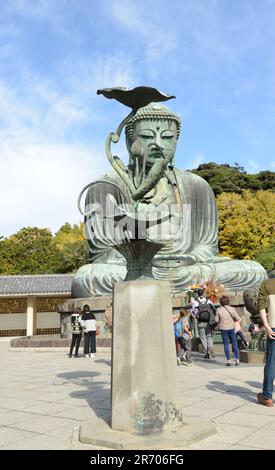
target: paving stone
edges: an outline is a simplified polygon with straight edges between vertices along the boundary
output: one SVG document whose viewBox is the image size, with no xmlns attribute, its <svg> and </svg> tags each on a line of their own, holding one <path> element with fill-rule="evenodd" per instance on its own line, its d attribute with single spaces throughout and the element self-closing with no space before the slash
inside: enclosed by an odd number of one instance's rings
<svg viewBox="0 0 275 470">
<path fill-rule="evenodd" d="M 71 440 L 67 438 L 59 437 L 53 437 L 42 435 L 24 439 L 20 439 L 19 441 L 10 443 L 4 446 L 6 450 L 62 450 L 70 448 L 71 444 Z"/>
<path fill-rule="evenodd" d="M 32 432 L 12 428 L 8 427 L 2 426 L 0 428 L 0 448 L 10 443 L 15 443 L 21 439 L 25 439 L 31 437 L 33 437 L 37 434 Z"/>
<path fill-rule="evenodd" d="M 0 341 L 0 366 L 2 370 L 0 392 L 0 449 L 45 449 L 98 450 L 104 448 L 80 444 L 78 440 L 79 427 L 92 416 L 100 417 L 107 421 L 110 417 L 110 352 L 98 352 L 96 361 L 81 359 L 73 361 L 68 359 L 67 352 L 57 351 L 50 353 L 25 351 L 18 354 L 9 350 L 9 343 Z M 178 368 L 181 394 L 183 401 L 183 412 L 187 418 L 192 415 L 203 418 L 216 424 L 218 433 L 190 446 L 185 449 L 228 449 L 232 450 L 251 449 L 275 449 L 275 408 L 270 408 L 259 405 L 256 400 L 256 394 L 261 390 L 263 374 L 263 366 L 244 364 L 239 368 L 224 368 L 224 358 L 221 354 L 214 363 L 203 361 L 200 354 L 194 355 L 195 367 Z"/>
<path fill-rule="evenodd" d="M 241 422 L 243 426 L 250 427 L 256 430 L 262 427 L 266 424 L 274 419 L 274 417 L 270 416 L 257 415 L 256 419 L 254 414 L 242 413 L 233 410 L 232 412 L 228 412 L 215 419 L 216 424 L 225 423 L 238 425 Z"/>
<path fill-rule="evenodd" d="M 27 420 L 30 418 L 30 414 L 27 412 L 13 411 L 9 411 L 5 413 L 0 415 L 0 425 L 3 426 L 7 426 L 18 422 Z"/>
<path fill-rule="evenodd" d="M 36 432 L 42 434 L 44 434 L 51 430 L 55 428 L 59 428 L 65 425 L 72 426 L 72 420 L 63 418 L 56 417 L 46 416 L 42 419 L 41 414 L 39 417 L 32 415 L 28 421 L 26 421 L 14 424 L 13 427 L 19 429 L 23 429 L 29 431 Z"/>
</svg>

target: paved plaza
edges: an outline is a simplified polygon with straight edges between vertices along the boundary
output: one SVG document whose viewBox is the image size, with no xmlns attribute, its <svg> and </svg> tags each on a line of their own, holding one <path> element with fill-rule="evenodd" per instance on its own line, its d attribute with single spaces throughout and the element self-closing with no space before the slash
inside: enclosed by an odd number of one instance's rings
<svg viewBox="0 0 275 470">
<path fill-rule="evenodd" d="M 0 344 L 1 381 L 0 386 L 0 449 L 66 449 L 71 450 L 88 449 L 93 450 L 98 448 L 80 443 L 78 438 L 80 425 L 94 416 L 105 419 L 109 416 L 110 400 L 111 358 L 109 349 L 98 351 L 96 359 L 86 358 L 68 358 L 68 352 L 63 350 L 40 351 L 16 350 L 10 351 L 7 339 L 1 339 Z M 224 355 L 219 354 L 215 360 L 206 360 L 198 353 L 193 353 L 195 365 L 191 367 L 182 366 L 177 368 L 180 381 L 180 387 L 183 404 L 184 415 L 202 417 L 214 423 L 217 429 L 217 433 L 184 449 L 252 449 L 275 449 L 275 409 L 258 405 L 255 399 L 257 392 L 261 390 L 263 366 L 243 364 L 239 367 L 224 367 Z"/>
</svg>

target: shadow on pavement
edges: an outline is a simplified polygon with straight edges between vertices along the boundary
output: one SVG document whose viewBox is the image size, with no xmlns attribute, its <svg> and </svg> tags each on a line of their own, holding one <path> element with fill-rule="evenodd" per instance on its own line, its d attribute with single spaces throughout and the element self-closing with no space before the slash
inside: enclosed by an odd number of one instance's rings
<svg viewBox="0 0 275 470">
<path fill-rule="evenodd" d="M 262 382 L 250 381 L 246 381 L 246 383 L 252 387 L 256 388 L 257 389 L 262 389 Z"/>
<path fill-rule="evenodd" d="M 230 385 L 220 381 L 212 381 L 206 386 L 209 390 L 227 394 L 227 395 L 231 395 L 240 397 L 250 402 L 254 402 L 256 401 L 256 397 L 255 392 L 252 391 L 248 388 L 243 387 L 238 385 Z"/>
<path fill-rule="evenodd" d="M 112 360 L 104 359 L 97 359 L 94 361 L 95 363 L 104 364 L 111 367 L 112 362 L 110 361 Z"/>
<path fill-rule="evenodd" d="M 57 374 L 59 378 L 65 379 L 67 383 L 78 385 L 81 390 L 71 392 L 70 397 L 79 399 L 80 400 L 85 400 L 98 418 L 102 419 L 109 424 L 110 420 L 110 389 L 105 387 L 109 382 L 97 380 L 102 377 L 102 373 L 94 372 L 89 370 L 85 371 L 76 371 Z M 96 362 L 105 362 L 103 359 Z"/>
</svg>

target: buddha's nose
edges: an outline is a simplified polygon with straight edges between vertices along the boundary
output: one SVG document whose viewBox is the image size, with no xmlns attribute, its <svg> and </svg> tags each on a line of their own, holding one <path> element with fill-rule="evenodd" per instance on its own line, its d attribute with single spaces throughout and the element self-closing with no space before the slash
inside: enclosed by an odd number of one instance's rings
<svg viewBox="0 0 275 470">
<path fill-rule="evenodd" d="M 165 148 L 163 146 L 163 144 L 160 134 L 157 134 L 156 137 L 155 142 L 161 149 Z"/>
</svg>

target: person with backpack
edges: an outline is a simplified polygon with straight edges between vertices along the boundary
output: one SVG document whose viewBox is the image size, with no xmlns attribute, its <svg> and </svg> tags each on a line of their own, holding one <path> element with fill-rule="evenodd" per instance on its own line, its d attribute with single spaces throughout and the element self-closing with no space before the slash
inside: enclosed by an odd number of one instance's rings
<svg viewBox="0 0 275 470">
<path fill-rule="evenodd" d="M 215 357 L 215 354 L 213 346 L 213 328 L 216 323 L 215 318 L 216 310 L 211 301 L 204 296 L 204 289 L 199 289 L 197 293 L 198 294 L 197 299 L 191 299 L 192 307 L 196 309 L 196 316 L 198 323 L 198 330 L 204 353 L 204 359 L 210 359 Z"/>
<path fill-rule="evenodd" d="M 229 298 L 226 296 L 221 296 L 220 301 L 221 307 L 218 308 L 216 314 L 216 321 L 218 322 L 224 346 L 224 350 L 226 358 L 226 366 L 231 366 L 232 364 L 230 360 L 229 341 L 231 342 L 235 358 L 235 364 L 236 366 L 240 365 L 239 356 L 239 352 L 235 330 L 235 322 L 240 321 L 240 318 L 235 308 L 229 305 Z"/>
<path fill-rule="evenodd" d="M 176 343 L 177 361 L 177 365 L 192 365 L 193 363 L 191 359 L 191 345 L 192 333 L 189 328 L 189 313 L 186 309 L 181 309 L 179 318 L 174 322 L 174 330 Z"/>
</svg>

